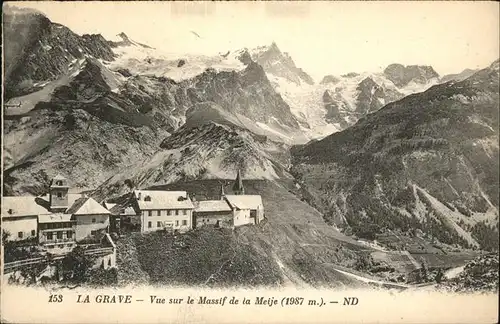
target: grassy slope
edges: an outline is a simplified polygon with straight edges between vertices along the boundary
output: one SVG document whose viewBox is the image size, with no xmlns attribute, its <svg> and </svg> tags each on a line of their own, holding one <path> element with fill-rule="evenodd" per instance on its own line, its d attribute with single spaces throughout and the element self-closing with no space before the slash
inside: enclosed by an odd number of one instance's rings
<svg viewBox="0 0 500 324">
<path fill-rule="evenodd" d="M 150 275 L 150 283 L 182 285 L 239 285 L 244 284 L 252 286 L 269 285 L 329 286 L 333 287 L 352 286 L 359 286 L 361 283 L 336 271 L 334 266 L 339 265 L 342 269 L 353 266 L 360 251 L 372 252 L 365 247 L 326 224 L 319 213 L 313 208 L 297 199 L 287 188 L 286 184 L 277 184 L 272 181 L 244 181 L 248 194 L 261 194 L 264 201 L 266 221 L 259 226 L 243 226 L 234 231 L 205 228 L 174 238 L 164 233 L 138 234 L 131 242 L 137 250 L 136 257 L 144 271 Z M 220 190 L 220 180 L 204 180 L 178 183 L 161 187 L 167 189 L 181 189 L 196 193 L 197 199 L 217 198 Z M 174 241 L 183 241 L 186 248 L 174 248 Z M 226 193 L 230 192 L 232 182 L 226 181 Z"/>
<path fill-rule="evenodd" d="M 366 277 L 385 276 L 380 273 L 367 274 L 354 270 L 361 256 L 378 255 L 377 259 L 403 273 L 410 272 L 416 268 L 409 259 L 399 253 L 390 253 L 374 250 L 341 233 L 324 222 L 320 213 L 310 206 L 296 198 L 294 193 L 297 189 L 290 183 L 283 182 L 279 183 L 261 180 L 246 180 L 244 184 L 248 194 L 262 194 L 265 210 L 266 220 L 258 226 L 244 226 L 234 230 L 203 228 L 176 237 L 160 232 L 148 234 L 133 234 L 119 249 L 119 254 L 125 254 L 127 258 L 121 258 L 120 271 L 129 274 L 136 272 L 144 274 L 139 276 L 142 284 L 146 279 L 150 284 L 167 285 L 187 285 L 232 286 L 236 285 L 263 286 L 340 287 L 346 286 L 353 287 L 361 286 L 365 284 L 336 270 L 342 270 Z M 191 193 L 195 193 L 198 200 L 219 198 L 220 185 L 225 182 L 225 193 L 231 193 L 232 180 L 199 180 L 159 186 L 154 189 L 185 190 Z M 428 267 L 445 267 L 462 265 L 473 256 L 458 254 L 438 255 L 430 253 L 413 255 L 418 263 L 425 262 Z"/>
<path fill-rule="evenodd" d="M 366 116 L 351 128 L 305 146 L 292 149 L 293 174 L 309 192 L 312 204 L 325 213 L 327 221 L 348 226 L 359 236 L 385 235 L 388 229 L 415 236 L 412 232 L 421 230 L 429 241 L 437 240 L 448 245 L 476 246 L 475 240 L 484 248 L 494 249 L 491 243 L 498 234 L 498 70 L 493 65 L 465 81 L 435 86 L 425 92 L 410 96 L 386 106 L 377 112 Z M 425 199 L 420 191 L 414 193 L 411 188 L 418 185 L 436 199 Z M 473 238 L 466 232 L 472 232 Z"/>
</svg>

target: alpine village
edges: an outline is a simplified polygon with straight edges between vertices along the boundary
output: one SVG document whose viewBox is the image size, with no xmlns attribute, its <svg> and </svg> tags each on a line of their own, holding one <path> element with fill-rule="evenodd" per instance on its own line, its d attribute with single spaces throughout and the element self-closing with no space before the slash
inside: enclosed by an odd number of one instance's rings
<svg viewBox="0 0 500 324">
<path fill-rule="evenodd" d="M 123 287 L 131 285 L 210 287 L 271 287 L 413 289 L 434 289 L 448 291 L 498 291 L 499 125 L 499 60 L 495 58 L 473 69 L 463 66 L 452 74 L 441 75 L 431 66 L 412 61 L 410 66 L 394 62 L 375 71 L 336 73 L 329 65 L 321 66 L 323 78 L 315 79 L 298 65 L 298 56 L 284 51 L 287 44 L 270 41 L 254 47 L 220 48 L 220 53 L 175 52 L 175 42 L 161 49 L 122 32 L 113 37 L 96 34 L 79 34 L 42 11 L 8 4 L 3 6 L 4 62 L 3 131 L 3 179 L 1 213 L 3 280 L 10 285 L 56 287 Z M 209 45 L 202 32 L 175 31 L 175 35 L 196 49 Z"/>
</svg>

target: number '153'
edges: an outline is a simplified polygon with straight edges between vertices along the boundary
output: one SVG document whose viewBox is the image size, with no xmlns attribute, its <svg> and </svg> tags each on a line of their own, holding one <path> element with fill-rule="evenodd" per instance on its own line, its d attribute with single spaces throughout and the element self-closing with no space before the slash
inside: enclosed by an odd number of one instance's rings
<svg viewBox="0 0 500 324">
<path fill-rule="evenodd" d="M 50 295 L 49 298 L 49 303 L 59 303 L 63 301 L 63 296 L 59 294 L 60 295 Z"/>
</svg>

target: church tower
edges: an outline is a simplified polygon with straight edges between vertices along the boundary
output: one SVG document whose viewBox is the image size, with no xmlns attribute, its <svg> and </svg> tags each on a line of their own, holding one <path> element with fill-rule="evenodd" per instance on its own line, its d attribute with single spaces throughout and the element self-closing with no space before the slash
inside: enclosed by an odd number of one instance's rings
<svg viewBox="0 0 500 324">
<path fill-rule="evenodd" d="M 51 182 L 49 192 L 50 198 L 50 208 L 51 212 L 64 212 L 68 207 L 68 195 L 69 187 L 67 179 L 61 176 L 62 175 L 58 175 L 53 178 Z"/>
<path fill-rule="evenodd" d="M 245 193 L 244 187 L 242 181 L 240 170 L 238 170 L 236 179 L 232 189 L 235 195 L 244 195 Z"/>
</svg>

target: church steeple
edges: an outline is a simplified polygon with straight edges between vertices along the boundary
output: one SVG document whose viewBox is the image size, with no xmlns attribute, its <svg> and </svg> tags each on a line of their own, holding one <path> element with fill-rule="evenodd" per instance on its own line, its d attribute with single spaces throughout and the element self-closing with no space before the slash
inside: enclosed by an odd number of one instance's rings
<svg viewBox="0 0 500 324">
<path fill-rule="evenodd" d="M 240 170 L 238 168 L 237 176 L 235 180 L 235 182 L 233 186 L 233 191 L 235 195 L 244 195 L 245 193 Z"/>
</svg>

